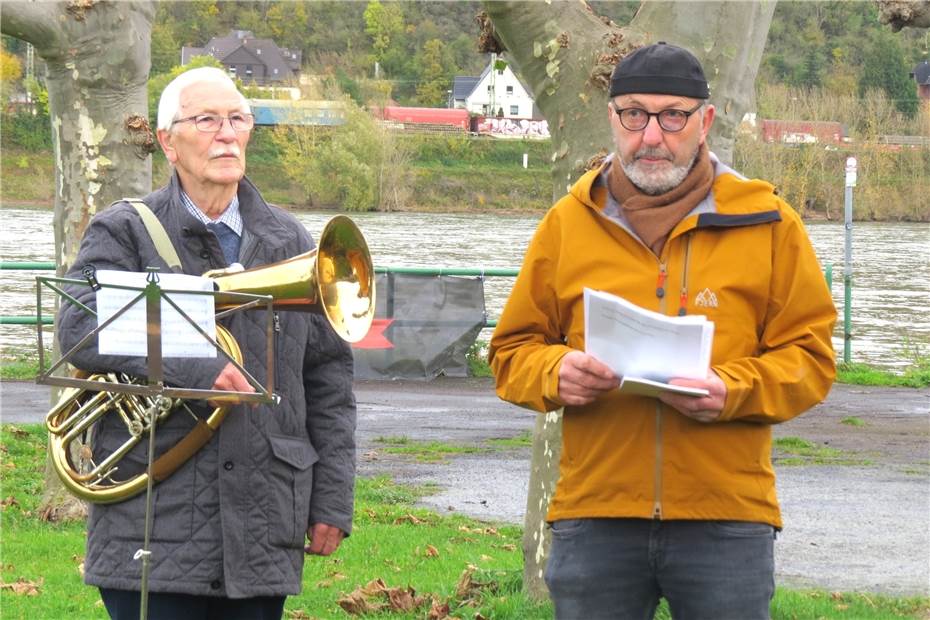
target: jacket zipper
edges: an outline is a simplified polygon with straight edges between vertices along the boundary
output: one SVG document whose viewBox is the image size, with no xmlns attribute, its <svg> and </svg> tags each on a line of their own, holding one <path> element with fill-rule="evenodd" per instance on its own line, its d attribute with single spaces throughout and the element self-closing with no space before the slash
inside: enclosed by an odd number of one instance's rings
<svg viewBox="0 0 930 620">
<path fill-rule="evenodd" d="M 281 330 L 279 313 L 276 310 L 273 314 L 274 348 L 273 352 L 274 358 L 274 370 L 273 377 L 274 379 L 273 390 L 279 390 L 280 381 L 279 366 L 278 361 L 282 359 L 282 357 L 279 353 L 280 337 L 279 338 Z"/>
<path fill-rule="evenodd" d="M 685 246 L 684 261 L 682 271 L 680 291 L 678 315 L 684 317 L 687 313 L 687 301 L 688 295 L 687 288 L 690 252 L 691 234 L 687 233 L 685 241 Z"/>
<path fill-rule="evenodd" d="M 661 475 L 662 457 L 662 432 L 663 428 L 662 413 L 662 402 L 656 401 L 656 408 L 654 490 L 655 496 L 653 510 L 653 519 L 662 520 L 662 505 L 661 501 L 663 480 Z M 685 249 L 680 290 L 678 315 L 682 316 L 687 313 L 687 283 L 690 253 L 691 234 L 687 234 L 685 241 Z M 659 267 L 657 294 L 660 300 L 660 306 L 659 311 L 664 315 L 666 307 L 664 290 L 661 294 L 660 291 L 667 277 L 667 263 L 661 260 Z"/>
<path fill-rule="evenodd" d="M 654 480 L 654 496 L 653 519 L 662 519 L 661 495 L 662 489 L 662 477 L 661 473 L 662 459 L 662 405 L 661 401 L 656 401 L 655 424 L 655 443 Z M 667 278 L 667 262 L 660 259 L 656 293 L 659 300 L 658 313 L 666 314 L 667 298 L 665 287 Z"/>
<path fill-rule="evenodd" d="M 653 511 L 653 519 L 662 520 L 662 506 L 661 502 L 662 484 L 661 466 L 662 462 L 662 402 L 657 400 L 656 403 L 656 412 L 655 469 L 654 491 L 655 497 Z"/>
</svg>

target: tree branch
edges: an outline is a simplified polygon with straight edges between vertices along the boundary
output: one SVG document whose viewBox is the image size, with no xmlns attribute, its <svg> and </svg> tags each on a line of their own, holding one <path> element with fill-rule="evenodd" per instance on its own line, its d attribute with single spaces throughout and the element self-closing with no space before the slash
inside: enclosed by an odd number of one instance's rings
<svg viewBox="0 0 930 620">
<path fill-rule="evenodd" d="M 39 51 L 40 56 L 45 56 L 44 51 L 60 47 L 63 31 L 59 25 L 60 7 L 55 3 L 48 3 L 13 1 L 0 4 L 0 30 L 4 34 L 29 42 Z"/>
</svg>

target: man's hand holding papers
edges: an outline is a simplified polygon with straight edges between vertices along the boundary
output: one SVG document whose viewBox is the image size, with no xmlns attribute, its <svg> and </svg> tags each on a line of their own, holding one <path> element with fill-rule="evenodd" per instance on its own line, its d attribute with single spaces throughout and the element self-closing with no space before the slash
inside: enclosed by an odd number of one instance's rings
<svg viewBox="0 0 930 620">
<path fill-rule="evenodd" d="M 659 397 L 665 402 L 664 396 L 674 392 L 681 398 L 692 401 L 717 400 L 716 390 L 722 389 L 725 396 L 725 387 L 719 377 L 708 370 L 713 334 L 713 323 L 698 315 L 670 317 L 643 309 L 620 297 L 585 288 L 586 352 L 610 368 L 621 379 L 620 390 L 628 393 Z M 692 402 L 687 409 L 695 405 L 710 405 L 711 403 Z"/>
<path fill-rule="evenodd" d="M 722 380 L 713 370 L 709 370 L 705 379 L 674 379 L 670 382 L 676 386 L 698 388 L 708 391 L 708 395 L 699 397 L 677 393 L 673 391 L 663 391 L 657 396 L 659 400 L 686 416 L 701 422 L 712 422 L 720 416 L 726 401 L 727 389 L 725 384 Z"/>
</svg>

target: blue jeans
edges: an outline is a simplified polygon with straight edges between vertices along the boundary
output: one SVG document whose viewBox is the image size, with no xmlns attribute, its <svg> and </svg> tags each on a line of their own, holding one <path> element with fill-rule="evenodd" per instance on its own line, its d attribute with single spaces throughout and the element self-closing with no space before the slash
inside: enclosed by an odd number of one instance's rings
<svg viewBox="0 0 930 620">
<path fill-rule="evenodd" d="M 552 522 L 552 545 L 545 576 L 558 620 L 632 619 L 651 620 L 661 597 L 667 599 L 673 618 L 683 620 L 768 620 L 770 603 L 774 593 L 773 526 L 762 523 L 731 521 L 667 521 L 640 519 L 570 519 Z"/>
</svg>

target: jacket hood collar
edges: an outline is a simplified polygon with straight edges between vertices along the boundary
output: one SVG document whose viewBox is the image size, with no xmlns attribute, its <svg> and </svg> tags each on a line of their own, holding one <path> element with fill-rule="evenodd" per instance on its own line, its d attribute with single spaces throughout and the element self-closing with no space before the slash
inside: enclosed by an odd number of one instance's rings
<svg viewBox="0 0 930 620">
<path fill-rule="evenodd" d="M 243 220 L 244 228 L 261 240 L 264 245 L 270 248 L 274 248 L 285 245 L 293 241 L 296 237 L 296 232 L 281 222 L 273 210 L 264 200 L 255 186 L 247 177 L 243 176 L 239 183 L 237 192 L 240 211 Z M 182 202 L 181 195 L 181 186 L 178 174 L 174 171 L 168 184 L 172 208 L 184 225 L 195 229 L 202 228 L 203 224 L 188 213 Z"/>
<path fill-rule="evenodd" d="M 714 153 L 710 152 L 711 161 L 714 168 L 715 178 L 711 193 L 699 206 L 700 212 L 718 212 L 722 202 L 728 214 L 753 213 L 777 209 L 777 199 L 774 186 L 765 181 L 748 179 L 720 161 Z M 599 204 L 592 196 L 592 189 L 606 184 L 605 176 L 611 161 L 617 156 L 611 152 L 599 167 L 588 171 L 572 186 L 569 193 L 577 200 L 595 211 L 602 212 L 609 201 Z"/>
</svg>

